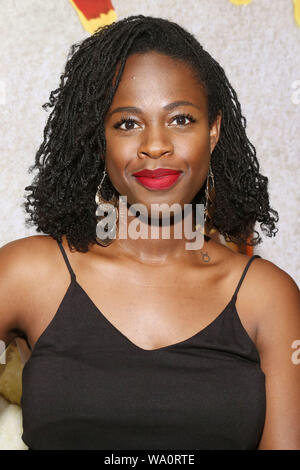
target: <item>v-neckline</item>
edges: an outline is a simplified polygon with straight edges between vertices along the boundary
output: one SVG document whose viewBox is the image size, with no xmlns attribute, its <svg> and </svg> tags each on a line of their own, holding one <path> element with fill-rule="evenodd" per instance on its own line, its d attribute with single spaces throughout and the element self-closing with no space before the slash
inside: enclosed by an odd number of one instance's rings
<svg viewBox="0 0 300 470">
<path fill-rule="evenodd" d="M 206 326 L 202 329 L 191 336 L 185 339 L 178 342 L 157 348 L 153 349 L 145 349 L 137 345 L 131 340 L 123 333 L 105 316 L 101 310 L 95 303 L 87 293 L 83 287 L 74 279 L 74 283 L 80 290 L 89 301 L 96 312 L 110 328 L 118 334 L 123 340 L 127 344 L 133 348 L 141 352 L 149 353 L 153 353 L 161 351 L 166 351 L 170 349 L 178 347 L 182 345 L 187 344 L 195 338 L 203 334 L 210 328 L 224 315 L 232 304 L 235 309 L 235 300 L 233 295 L 230 300 L 221 312 Z"/>
</svg>

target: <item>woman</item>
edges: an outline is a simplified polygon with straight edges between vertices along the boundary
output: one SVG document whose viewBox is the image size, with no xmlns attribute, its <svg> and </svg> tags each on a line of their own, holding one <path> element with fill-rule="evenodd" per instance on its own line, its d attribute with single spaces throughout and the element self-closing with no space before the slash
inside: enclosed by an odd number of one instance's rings
<svg viewBox="0 0 300 470">
<path fill-rule="evenodd" d="M 7 344 L 16 338 L 27 360 L 23 370 L 23 439 L 30 449 L 300 449 L 300 367 L 292 360 L 293 342 L 300 338 L 299 290 L 293 278 L 269 261 L 237 253 L 208 236 L 212 227 L 232 242 L 256 245 L 262 240 L 258 235 L 249 242 L 256 220 L 268 236 L 275 235 L 278 215 L 269 205 L 266 177 L 260 174 L 255 149 L 245 134 L 246 122 L 236 95 L 219 64 L 206 52 L 194 37 L 179 26 L 166 20 L 139 15 L 130 17 L 105 27 L 72 48 L 59 88 L 52 92 L 46 107 L 53 107 L 33 169 L 37 170 L 25 207 L 37 229 L 45 234 L 29 237 L 6 244 L 0 249 L 1 337 Z M 205 206 L 205 237 L 199 249 L 187 249 L 188 235 L 174 236 L 185 204 L 192 209 L 193 234 L 203 232 L 203 223 L 197 223 L 197 207 Z M 119 196 L 126 197 L 125 219 L 142 230 L 158 228 L 159 237 L 150 237 L 120 236 L 120 204 L 111 214 L 116 217 L 107 222 L 104 201 L 116 206 Z M 159 217 L 149 217 L 153 204 L 166 204 Z M 174 203 L 177 208 L 168 220 L 168 210 Z M 163 238 L 162 230 L 167 225 L 171 236 Z M 130 211 L 134 204 L 140 204 L 138 212 Z"/>
</svg>

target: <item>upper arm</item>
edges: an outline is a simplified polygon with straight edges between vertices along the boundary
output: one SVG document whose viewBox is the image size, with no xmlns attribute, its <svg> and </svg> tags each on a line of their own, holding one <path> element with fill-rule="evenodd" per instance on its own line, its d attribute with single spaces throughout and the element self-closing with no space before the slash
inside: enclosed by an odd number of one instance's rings
<svg viewBox="0 0 300 470">
<path fill-rule="evenodd" d="M 22 305 L 24 298 L 22 290 L 25 267 L 22 255 L 22 245 L 19 240 L 17 240 L 10 242 L 0 248 L 0 331 L 1 349 L 3 353 L 3 346 L 5 350 L 17 335 L 17 334 L 11 330 L 19 328 L 18 327 Z"/>
<path fill-rule="evenodd" d="M 300 449 L 300 294 L 298 286 L 288 274 L 270 262 L 262 260 L 257 270 L 256 280 L 258 292 L 257 301 L 259 302 L 258 313 L 257 346 L 260 356 L 262 369 L 265 374 L 266 396 L 266 417 L 264 429 L 258 449 L 291 450 Z"/>
</svg>

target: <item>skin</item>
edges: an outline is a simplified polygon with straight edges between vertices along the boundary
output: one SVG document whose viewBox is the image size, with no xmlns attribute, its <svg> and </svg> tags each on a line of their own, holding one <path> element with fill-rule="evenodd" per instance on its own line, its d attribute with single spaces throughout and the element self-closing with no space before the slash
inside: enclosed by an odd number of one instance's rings
<svg viewBox="0 0 300 470">
<path fill-rule="evenodd" d="M 210 130 L 207 119 L 207 98 L 202 88 L 191 70 L 185 64 L 154 52 L 146 54 L 135 54 L 128 58 L 121 81 L 105 120 L 105 132 L 107 145 L 106 154 L 106 166 L 111 181 L 120 194 L 127 195 L 128 204 L 141 203 L 145 205 L 150 215 L 152 204 L 180 204 L 182 208 L 192 200 L 206 180 L 211 154 L 219 138 L 221 119 L 221 112 Z M 163 240 L 161 230 L 158 239 L 133 239 L 117 240 L 113 247 L 120 254 L 126 253 L 134 258 L 149 263 L 167 264 L 175 260 L 188 261 L 193 254 L 186 247 L 187 238 L 176 239 L 173 235 L 175 226 L 171 226 L 171 237 Z M 131 174 L 145 168 L 154 169 L 159 167 L 181 170 L 183 174 L 176 184 L 167 190 L 155 191 L 144 188 Z M 119 108 L 127 107 L 131 103 L 141 111 L 118 111 Z M 133 121 L 125 123 L 116 129 L 115 126 L 122 117 Z M 181 113 L 190 114 L 196 122 L 190 122 L 188 118 L 179 117 Z M 179 101 L 189 101 L 190 105 L 175 105 Z M 128 217 L 130 221 L 135 217 Z"/>
<path fill-rule="evenodd" d="M 185 340 L 206 327 L 220 314 L 231 298 L 249 258 L 213 240 L 205 243 L 200 251 L 185 250 L 185 239 L 131 240 L 116 240 L 108 247 L 93 245 L 87 253 L 70 252 L 64 235 L 63 245 L 78 282 L 108 321 L 124 335 L 124 339 L 142 349 L 152 350 Z M 105 120 L 105 129 L 107 144 L 106 162 L 110 179 L 120 194 L 127 195 L 129 204 L 140 202 L 149 208 L 152 202 L 189 203 L 205 181 L 211 152 L 218 141 L 220 133 L 221 113 L 209 130 L 207 119 L 207 102 L 201 86 L 188 66 L 157 53 L 148 53 L 128 58 L 120 84 Z M 267 411 L 265 425 L 259 449 L 300 449 L 300 365 L 292 362 L 292 343 L 300 337 L 300 299 L 298 286 L 289 275 L 271 262 L 263 259 L 255 259 L 248 270 L 238 294 L 236 305 L 239 318 L 246 333 L 257 347 L 266 379 Z M 70 276 L 56 242 L 51 237 L 38 235 L 13 241 L 0 248 L 0 298 L 1 306 L 0 337 L 8 344 L 16 337 L 15 328 L 25 333 L 32 347 L 51 322 L 70 284 Z M 146 167 L 151 169 L 159 167 L 178 168 L 184 172 L 181 181 L 166 191 L 149 191 L 132 179 L 132 173 Z M 109 113 L 122 105 L 141 108 L 141 113 L 125 113 L 138 124 L 128 131 L 117 130 L 114 126 L 122 113 Z M 191 113 L 196 122 L 184 126 L 172 118 L 180 113 Z M 197 108 L 185 105 L 167 111 L 163 107 L 178 100 L 191 101 Z M 28 360 L 30 353 L 24 340 L 17 338 L 24 360 Z M 208 253 L 211 260 L 207 263 L 203 262 L 201 252 Z"/>
</svg>

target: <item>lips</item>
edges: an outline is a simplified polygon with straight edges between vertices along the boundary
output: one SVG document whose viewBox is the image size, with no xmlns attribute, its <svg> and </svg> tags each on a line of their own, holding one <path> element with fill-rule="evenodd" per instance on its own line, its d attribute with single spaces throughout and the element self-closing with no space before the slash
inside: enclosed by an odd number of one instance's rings
<svg viewBox="0 0 300 470">
<path fill-rule="evenodd" d="M 163 168 L 157 168 L 159 169 L 151 170 L 145 169 L 140 171 L 133 174 L 133 176 L 138 176 L 151 178 L 155 178 L 163 176 L 170 175 L 180 174 L 182 172 L 178 170 L 167 169 Z"/>
<path fill-rule="evenodd" d="M 163 189 L 167 189 L 173 185 L 178 179 L 182 172 L 177 170 L 159 168 L 155 170 L 149 170 L 145 169 L 133 174 L 139 182 L 144 186 L 150 189 L 156 189 L 158 190 Z"/>
</svg>

